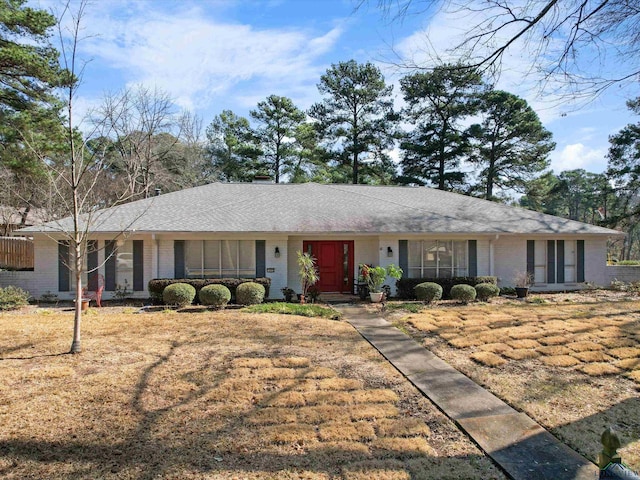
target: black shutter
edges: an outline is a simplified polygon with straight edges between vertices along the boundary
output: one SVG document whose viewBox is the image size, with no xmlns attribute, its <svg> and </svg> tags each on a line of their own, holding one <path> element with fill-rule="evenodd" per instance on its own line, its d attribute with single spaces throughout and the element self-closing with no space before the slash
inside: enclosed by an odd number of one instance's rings
<svg viewBox="0 0 640 480">
<path fill-rule="evenodd" d="M 87 270 L 88 274 L 87 289 L 93 292 L 97 291 L 98 287 L 98 240 L 89 240 L 87 243 Z"/>
<path fill-rule="evenodd" d="M 477 277 L 477 240 L 468 240 L 468 277 Z"/>
<path fill-rule="evenodd" d="M 535 240 L 527 240 L 527 249 L 526 268 L 527 272 L 531 277 L 532 279 L 535 278 Z"/>
<path fill-rule="evenodd" d="M 184 240 L 174 240 L 174 279 L 181 279 L 185 278 L 185 244 Z"/>
<path fill-rule="evenodd" d="M 403 278 L 409 278 L 408 252 L 408 240 L 399 240 L 399 250 L 398 254 L 399 258 L 398 260 L 400 269 L 402 269 L 403 273 Z"/>
<path fill-rule="evenodd" d="M 69 243 L 66 241 L 58 242 L 58 291 L 63 292 L 70 291 L 70 280 L 69 257 L 70 259 L 69 250 Z"/>
<path fill-rule="evenodd" d="M 115 291 L 116 283 L 116 241 L 105 241 L 105 291 Z"/>
<path fill-rule="evenodd" d="M 556 270 L 557 283 L 565 283 L 565 246 L 563 240 L 558 240 L 556 243 L 557 247 Z"/>
<path fill-rule="evenodd" d="M 577 279 L 576 277 L 577 282 L 585 282 L 585 245 L 584 240 L 578 240 L 577 243 Z"/>
<path fill-rule="evenodd" d="M 549 284 L 556 283 L 555 266 L 556 268 L 555 255 L 555 240 L 547 240 L 547 283 Z"/>
<path fill-rule="evenodd" d="M 133 291 L 144 291 L 144 263 L 143 259 L 144 249 L 144 242 L 141 240 L 135 240 L 131 243 L 133 243 Z"/>
<path fill-rule="evenodd" d="M 266 277 L 266 240 L 255 240 L 255 251 L 256 271 L 255 275 L 257 279 L 258 278 Z"/>
</svg>

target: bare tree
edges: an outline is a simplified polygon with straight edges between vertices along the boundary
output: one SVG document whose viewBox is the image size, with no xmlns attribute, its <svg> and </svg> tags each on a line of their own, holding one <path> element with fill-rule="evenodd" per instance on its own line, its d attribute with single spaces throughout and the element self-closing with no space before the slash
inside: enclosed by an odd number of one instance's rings
<svg viewBox="0 0 640 480">
<path fill-rule="evenodd" d="M 99 149 L 88 147 L 90 140 L 108 135 L 111 127 L 108 121 L 93 122 L 93 128 L 81 133 L 74 109 L 78 90 L 82 82 L 83 64 L 78 60 L 77 50 L 82 31 L 81 26 L 87 4 L 87 0 L 81 0 L 75 11 L 71 10 L 70 2 L 67 2 L 58 18 L 58 28 L 61 64 L 65 71 L 63 82 L 65 113 L 60 119 L 65 131 L 65 151 L 57 155 L 39 154 L 34 145 L 30 146 L 40 159 L 50 178 L 47 187 L 51 190 L 47 194 L 63 218 L 44 225 L 42 230 L 54 240 L 63 239 L 68 245 L 71 254 L 67 265 L 72 272 L 75 286 L 75 309 L 73 335 L 70 353 L 81 353 L 81 334 L 83 274 L 87 273 L 85 259 L 93 227 L 113 211 L 105 208 L 128 200 L 127 191 L 118 196 L 113 194 L 108 205 L 98 185 L 111 184 L 110 172 Z M 122 231 L 126 230 L 128 226 L 124 224 Z"/>
<path fill-rule="evenodd" d="M 110 134 L 97 144 L 103 149 L 109 148 L 110 153 L 105 160 L 110 162 L 112 169 L 125 176 L 129 194 L 137 198 L 146 198 L 152 195 L 156 176 L 161 176 L 165 169 L 163 160 L 170 154 L 179 141 L 179 135 L 174 132 L 181 127 L 180 119 L 177 115 L 172 98 L 165 92 L 140 85 L 105 97 L 102 104 L 95 113 L 93 118 L 94 126 L 107 126 Z"/>
<path fill-rule="evenodd" d="M 427 15 L 442 10 L 465 18 L 461 23 L 467 25 L 462 41 L 453 47 L 453 52 L 463 56 L 469 67 L 484 70 L 494 68 L 499 70 L 506 55 L 518 48 L 526 49 L 531 63 L 531 71 L 539 73 L 543 88 L 579 97 L 590 97 L 613 85 L 636 82 L 640 71 L 640 5 L 637 1 L 619 0 L 476 0 L 469 1 L 448 0 L 377 0 L 377 4 L 390 19 L 400 20 L 414 14 Z M 359 0 L 359 7 L 373 0 Z"/>
</svg>

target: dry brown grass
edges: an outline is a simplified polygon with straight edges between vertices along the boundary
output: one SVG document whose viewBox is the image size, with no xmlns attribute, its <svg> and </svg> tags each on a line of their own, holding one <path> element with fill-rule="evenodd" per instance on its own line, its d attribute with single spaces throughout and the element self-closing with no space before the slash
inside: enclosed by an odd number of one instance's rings
<svg viewBox="0 0 640 480">
<path fill-rule="evenodd" d="M 601 448 L 600 433 L 610 424 L 622 435 L 623 447 L 620 451 L 624 460 L 635 469 L 640 468 L 640 302 L 636 301 L 582 303 L 557 303 L 549 305 L 520 304 L 510 303 L 461 307 L 431 307 L 426 315 L 416 314 L 404 321 L 432 351 L 515 407 L 525 412 L 574 448 L 594 461 Z M 476 327 L 481 324 L 490 326 L 491 332 L 478 334 Z M 440 314 L 446 317 L 446 325 L 456 325 L 450 328 L 437 321 Z M 474 319 L 468 329 L 464 319 Z M 421 325 L 437 326 L 422 330 Z"/>
<path fill-rule="evenodd" d="M 69 312 L 0 314 L 0 477 L 10 479 L 34 478 L 49 479 L 248 479 L 429 478 L 434 470 L 447 473 L 436 478 L 505 479 L 490 461 L 445 417 L 425 399 L 346 323 L 290 316 L 246 314 L 238 311 L 216 312 L 132 314 L 106 309 L 90 311 L 83 324 L 84 354 L 73 356 L 65 354 L 70 344 L 72 318 Z"/>
<path fill-rule="evenodd" d="M 501 356 L 491 352 L 485 351 L 479 351 L 471 354 L 470 358 L 479 363 L 491 367 L 495 367 L 503 365 L 508 362 Z"/>
</svg>

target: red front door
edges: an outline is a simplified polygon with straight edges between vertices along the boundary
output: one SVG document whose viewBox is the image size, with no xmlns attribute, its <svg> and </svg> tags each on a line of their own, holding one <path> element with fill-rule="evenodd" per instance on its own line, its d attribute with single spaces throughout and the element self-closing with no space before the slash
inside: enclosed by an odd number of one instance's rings
<svg viewBox="0 0 640 480">
<path fill-rule="evenodd" d="M 316 285 L 321 292 L 332 292 L 351 293 L 353 288 L 353 241 L 303 241 L 303 251 L 310 253 L 315 257 L 319 273 L 319 281 Z"/>
</svg>

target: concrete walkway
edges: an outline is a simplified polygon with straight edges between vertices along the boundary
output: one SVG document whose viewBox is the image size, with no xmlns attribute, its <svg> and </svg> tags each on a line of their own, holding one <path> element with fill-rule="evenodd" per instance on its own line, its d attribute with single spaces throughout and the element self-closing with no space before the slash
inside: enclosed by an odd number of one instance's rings
<svg viewBox="0 0 640 480">
<path fill-rule="evenodd" d="M 525 414 L 517 411 L 441 360 L 381 317 L 368 313 L 362 306 L 344 305 L 333 305 L 387 360 L 464 431 L 514 480 L 593 480 L 599 478 L 599 468 L 550 434 Z"/>
</svg>

